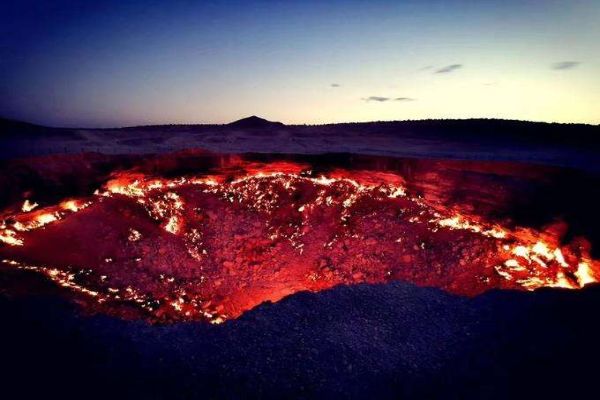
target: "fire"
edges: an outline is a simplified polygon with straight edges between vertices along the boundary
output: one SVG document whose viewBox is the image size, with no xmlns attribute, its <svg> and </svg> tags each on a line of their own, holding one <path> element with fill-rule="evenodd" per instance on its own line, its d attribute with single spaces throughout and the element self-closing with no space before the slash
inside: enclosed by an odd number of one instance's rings
<svg viewBox="0 0 600 400">
<path fill-rule="evenodd" d="M 32 202 L 31 202 L 27 199 L 26 199 L 23 204 L 21 208 L 21 209 L 23 212 L 27 212 L 31 211 L 37 207 L 38 207 L 38 203 Z"/>
<path fill-rule="evenodd" d="M 83 202 L 76 200 L 70 200 L 62 202 L 59 206 L 63 210 L 67 210 L 73 212 L 77 212 L 91 204 L 90 202 Z"/>
<path fill-rule="evenodd" d="M 22 213 L 8 215 L 0 227 L 0 254 L 8 267 L 37 272 L 64 288 L 89 300 L 90 307 L 112 313 L 130 315 L 132 307 L 144 317 L 157 322 L 197 319 L 219 324 L 265 301 L 275 301 L 301 290 L 320 291 L 340 284 L 371 283 L 404 280 L 427 286 L 438 286 L 453 293 L 472 296 L 492 288 L 532 290 L 542 287 L 580 288 L 596 281 L 600 264 L 591 258 L 587 246 L 563 244 L 549 233 L 522 227 L 510 228 L 479 216 L 459 213 L 455 208 L 439 209 L 403 186 L 403 177 L 389 173 L 337 170 L 315 176 L 309 166 L 290 163 L 250 164 L 243 172 L 163 178 L 130 171 L 113 174 L 112 179 L 87 198 L 68 199 L 53 206 L 37 208 L 28 202 L 21 207 Z"/>
<path fill-rule="evenodd" d="M 10 229 L 4 229 L 0 230 L 0 241 L 8 245 L 15 246 L 22 246 L 23 244 L 23 240 L 17 237 L 15 231 Z"/>
<path fill-rule="evenodd" d="M 579 283 L 582 287 L 588 284 L 593 283 L 598 281 L 594 278 L 594 274 L 590 267 L 588 263 L 584 262 L 580 262 L 576 271 L 575 274 Z"/>
<path fill-rule="evenodd" d="M 177 216 L 174 216 L 170 217 L 166 225 L 165 226 L 165 230 L 173 234 L 177 234 L 179 231 L 180 227 L 179 223 L 179 219 Z"/>
<path fill-rule="evenodd" d="M 539 241 L 535 243 L 535 244 L 531 249 L 531 251 L 537 255 L 541 256 L 548 260 L 552 260 L 554 258 L 554 254 L 551 252 L 546 244 L 540 241 Z"/>
<path fill-rule="evenodd" d="M 500 267 L 501 273 L 505 278 L 510 280 L 514 278 L 513 272 L 517 272 L 526 271 L 530 276 L 519 280 L 525 288 L 532 290 L 544 286 L 568 288 L 579 288 L 590 283 L 596 282 L 592 271 L 588 264 L 584 262 L 580 262 L 577 269 L 573 270 L 568 262 L 566 262 L 563 252 L 559 247 L 552 249 L 550 245 L 538 239 L 535 243 L 527 245 L 520 244 L 513 247 L 506 245 L 502 249 L 518 258 L 509 259 L 503 265 L 510 270 Z M 552 279 L 548 277 L 548 270 L 551 266 L 556 273 Z M 569 278 L 565 275 L 565 271 L 572 275 L 573 278 Z M 545 275 L 544 279 L 539 277 Z"/>
<path fill-rule="evenodd" d="M 451 229 L 469 230 L 475 233 L 480 233 L 483 235 L 501 239 L 506 237 L 506 232 L 502 228 L 494 227 L 485 228 L 477 224 L 470 221 L 465 220 L 464 217 L 457 215 L 453 216 L 453 217 L 430 221 L 437 224 L 441 227 L 445 227 Z"/>
<path fill-rule="evenodd" d="M 569 268 L 569 266 L 566 262 L 563 255 L 561 250 L 558 248 L 556 248 L 553 253 L 554 257 L 555 260 L 562 266 L 566 268 Z"/>
<path fill-rule="evenodd" d="M 140 240 L 142 237 L 141 233 L 137 230 L 132 228 L 129 228 L 129 231 L 128 240 L 134 242 Z"/>
</svg>

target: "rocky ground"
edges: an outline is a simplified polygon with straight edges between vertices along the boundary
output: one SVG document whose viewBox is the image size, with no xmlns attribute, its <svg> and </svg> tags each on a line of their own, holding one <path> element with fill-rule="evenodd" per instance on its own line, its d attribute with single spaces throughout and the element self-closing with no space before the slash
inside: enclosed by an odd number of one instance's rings
<svg viewBox="0 0 600 400">
<path fill-rule="evenodd" d="M 436 289 L 420 288 L 399 282 L 382 285 L 341 286 L 319 294 L 301 293 L 272 305 L 265 304 L 237 319 L 221 325 L 186 323 L 160 327 L 101 316 L 82 316 L 70 305 L 53 298 L 1 298 L 0 305 L 3 321 L 1 336 L 3 392 L 19 398 L 47 397 L 52 398 L 312 398 L 573 398 L 590 396 L 594 391 L 599 352 L 597 342 L 600 331 L 594 317 L 600 302 L 598 287 L 589 287 L 581 291 L 545 290 L 533 293 L 513 292 L 491 292 L 472 299 L 453 296 Z"/>
</svg>

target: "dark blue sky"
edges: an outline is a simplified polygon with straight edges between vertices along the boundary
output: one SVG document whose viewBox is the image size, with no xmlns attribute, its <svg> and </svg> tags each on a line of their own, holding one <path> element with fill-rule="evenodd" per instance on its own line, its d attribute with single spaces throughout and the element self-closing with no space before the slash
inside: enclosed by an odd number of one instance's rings
<svg viewBox="0 0 600 400">
<path fill-rule="evenodd" d="M 65 126 L 106 126 L 159 123 L 224 122 L 252 114 L 286 122 L 326 122 L 387 119 L 495 117 L 555 121 L 600 122 L 600 1 L 344 1 L 322 2 L 267 1 L 219 2 L 168 1 L 3 1 L 0 10 L 0 115 L 46 124 Z"/>
</svg>

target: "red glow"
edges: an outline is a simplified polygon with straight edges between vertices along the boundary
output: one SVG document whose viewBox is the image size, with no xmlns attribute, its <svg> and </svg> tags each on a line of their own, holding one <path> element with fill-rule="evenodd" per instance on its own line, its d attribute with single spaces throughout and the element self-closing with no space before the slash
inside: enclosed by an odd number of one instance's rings
<svg viewBox="0 0 600 400">
<path fill-rule="evenodd" d="M 341 284 L 378 283 L 400 280 L 442 288 L 453 293 L 472 296 L 493 288 L 530 289 L 547 286 L 578 288 L 600 277 L 599 264 L 589 256 L 589 245 L 583 238 L 561 247 L 558 234 L 523 228 L 511 229 L 486 221 L 483 216 L 458 214 L 454 203 L 445 209 L 407 191 L 403 177 L 390 172 L 335 170 L 323 175 L 312 173 L 310 165 L 291 162 L 247 163 L 239 159 L 213 175 L 168 178 L 131 171 L 118 173 L 91 197 L 65 200 L 56 206 L 31 208 L 32 201 L 7 218 L 0 228 L 0 257 L 5 265 L 40 272 L 82 300 L 87 308 L 125 317 L 142 317 L 154 322 L 201 319 L 218 323 L 237 316 L 265 301 L 275 301 L 302 290 L 319 291 Z"/>
</svg>

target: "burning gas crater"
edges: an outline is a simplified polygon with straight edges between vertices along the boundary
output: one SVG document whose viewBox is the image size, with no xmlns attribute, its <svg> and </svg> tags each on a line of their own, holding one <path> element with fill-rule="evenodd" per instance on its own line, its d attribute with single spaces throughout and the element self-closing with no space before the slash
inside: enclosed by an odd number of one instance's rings
<svg viewBox="0 0 600 400">
<path fill-rule="evenodd" d="M 235 317 L 263 302 L 275 301 L 301 290 L 320 291 L 340 284 L 375 283 L 402 280 L 425 286 L 438 287 L 457 294 L 472 296 L 494 288 L 533 290 L 542 287 L 580 288 L 600 277 L 599 263 L 590 258 L 588 242 L 581 238 L 562 246 L 555 234 L 524 228 L 511 229 L 485 222 L 482 217 L 459 215 L 428 204 L 425 200 L 406 191 L 401 177 L 390 173 L 339 170 L 318 177 L 303 165 L 271 163 L 237 177 L 222 175 L 170 178 L 158 178 L 128 171 L 118 174 L 90 197 L 69 200 L 54 206 L 39 208 L 32 199 L 22 204 L 22 212 L 5 215 L 0 230 L 0 257 L 5 268 L 35 271 L 61 286 L 86 309 L 129 318 L 143 318 L 156 323 L 203 319 L 216 324 Z"/>
</svg>

